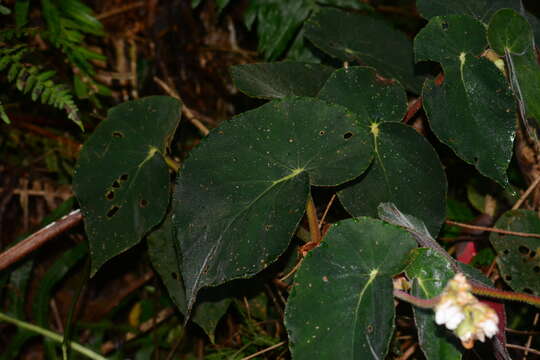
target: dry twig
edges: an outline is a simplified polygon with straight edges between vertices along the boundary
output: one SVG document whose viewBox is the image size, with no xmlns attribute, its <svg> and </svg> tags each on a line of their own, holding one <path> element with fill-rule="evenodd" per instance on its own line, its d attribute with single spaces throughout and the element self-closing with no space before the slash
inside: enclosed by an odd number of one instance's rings
<svg viewBox="0 0 540 360">
<path fill-rule="evenodd" d="M 513 205 L 512 210 L 515 210 L 521 207 L 521 206 L 526 199 L 540 182 L 540 176 L 538 176 L 530 185 L 527 190 L 523 193 L 519 200 Z"/>
<path fill-rule="evenodd" d="M 479 226 L 461 223 L 449 220 L 446 220 L 445 223 L 449 225 L 454 225 L 463 228 L 482 231 L 493 232 L 502 234 L 515 236 L 526 237 L 540 238 L 540 234 L 517 232 L 489 227 Z"/>
<path fill-rule="evenodd" d="M 269 351 L 273 350 L 282 346 L 287 343 L 285 342 L 287 341 L 283 341 L 278 343 L 264 349 L 246 357 L 245 357 L 240 360 L 248 360 L 252 359 Z"/>
<path fill-rule="evenodd" d="M 184 105 L 182 107 L 182 112 L 187 119 L 206 137 L 209 133 L 208 128 L 194 115 L 193 111 Z M 166 83 L 158 77 L 154 76 L 154 81 L 170 96 L 180 100 L 180 97 L 178 93 Z"/>
</svg>

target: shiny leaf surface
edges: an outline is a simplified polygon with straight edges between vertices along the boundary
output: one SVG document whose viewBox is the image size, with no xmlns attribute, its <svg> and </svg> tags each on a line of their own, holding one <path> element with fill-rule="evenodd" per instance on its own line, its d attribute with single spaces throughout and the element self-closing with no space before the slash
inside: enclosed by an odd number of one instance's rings
<svg viewBox="0 0 540 360">
<path fill-rule="evenodd" d="M 288 330 L 292 356 L 294 360 L 309 359 L 340 359 L 347 360 L 384 359 L 393 333 L 394 325 L 394 308 L 392 276 L 402 271 L 408 254 L 416 245 L 414 240 L 406 231 L 378 220 L 366 218 L 344 220 L 334 225 L 327 234 L 322 244 L 308 254 L 296 276 L 286 310 L 285 322 Z"/>
<path fill-rule="evenodd" d="M 527 20 L 513 10 L 508 9 L 504 9 L 497 12 L 493 17 L 489 25 L 488 32 L 488 38 L 490 45 L 499 55 L 504 56 L 507 64 L 507 68 L 514 93 L 519 103 L 523 105 L 523 110 L 527 117 L 534 118 L 540 121 L 540 68 L 537 61 L 536 54 L 536 49 L 532 29 Z"/>
<path fill-rule="evenodd" d="M 346 209 L 354 216 L 366 215 L 377 216 L 377 208 L 380 203 L 393 202 L 404 212 L 415 216 L 423 221 L 432 234 L 437 234 L 445 218 L 446 210 L 445 202 L 447 182 L 443 169 L 435 151 L 427 141 L 413 129 L 405 125 L 396 123 L 382 123 L 376 127 L 373 133 L 374 150 L 375 154 L 374 160 L 367 172 L 338 193 L 340 199 Z"/>
<path fill-rule="evenodd" d="M 472 164 L 484 175 L 493 179 L 503 185 L 507 184 L 506 170 L 512 155 L 515 126 L 515 103 L 510 90 L 501 72 L 488 60 L 479 56 L 487 45 L 484 25 L 470 17 L 453 15 L 444 17 L 434 17 L 429 23 L 417 36 L 415 40 L 416 61 L 431 60 L 441 63 L 444 71 L 444 82 L 441 86 L 430 80 L 426 81 L 423 88 L 424 106 L 432 129 L 440 140 L 452 148 L 459 157 Z"/>
<path fill-rule="evenodd" d="M 205 141 L 192 152 L 179 173 L 174 203 L 176 207 L 174 218 L 177 236 L 183 260 L 183 276 L 190 309 L 199 290 L 207 286 L 215 286 L 233 279 L 252 276 L 273 262 L 286 249 L 298 223 L 303 215 L 310 185 L 334 186 L 350 180 L 360 175 L 370 163 L 372 154 L 368 130 L 360 125 L 356 115 L 337 105 L 332 105 L 318 99 L 295 98 L 283 100 L 275 100 L 254 110 L 242 114 L 213 131 Z"/>
<path fill-rule="evenodd" d="M 390 83 L 384 81 L 378 77 L 372 68 L 355 66 L 344 69 L 338 69 L 330 76 L 320 91 L 318 97 L 329 102 L 342 105 L 359 115 L 363 122 L 368 126 L 373 123 L 386 122 L 400 122 L 407 110 L 407 101 L 405 92 L 402 86 L 396 82 Z"/>
<path fill-rule="evenodd" d="M 406 125 L 399 124 L 407 109 L 405 91 L 398 83 L 387 83 L 378 78 L 373 69 L 365 67 L 350 67 L 352 68 L 335 70 L 319 93 L 319 98 L 345 106 L 359 115 L 365 127 L 369 127 L 373 141 L 374 161 L 367 172 L 347 185 L 339 194 L 341 202 L 353 216 L 376 216 L 378 205 L 382 202 L 392 202 L 406 213 L 412 214 L 425 222 L 431 233 L 437 234 L 445 216 L 446 178 L 437 155 L 429 143 L 420 135 Z"/>
</svg>

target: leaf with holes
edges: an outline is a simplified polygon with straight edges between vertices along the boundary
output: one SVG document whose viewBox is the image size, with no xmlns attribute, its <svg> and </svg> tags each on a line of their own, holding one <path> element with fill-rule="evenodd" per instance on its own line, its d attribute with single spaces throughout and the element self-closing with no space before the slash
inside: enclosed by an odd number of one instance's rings
<svg viewBox="0 0 540 360">
<path fill-rule="evenodd" d="M 433 250 L 425 248 L 414 249 L 414 251 L 411 256 L 411 261 L 405 270 L 408 278 L 414 280 L 411 294 L 417 297 L 426 299 L 438 296 L 444 289 L 448 281 L 455 275 L 449 262 L 442 256 Z M 444 326 L 440 326 L 435 323 L 435 317 L 433 309 L 424 309 L 413 306 L 415 323 L 417 327 L 419 344 L 423 352 L 428 360 L 434 360 L 443 359 L 448 360 L 457 359 L 461 359 L 461 354 L 460 349 L 462 349 L 456 336 L 447 330 Z"/>
<path fill-rule="evenodd" d="M 494 233 L 490 234 L 490 241 L 497 252 L 497 262 L 503 278 L 515 291 L 531 293 L 536 295 L 540 295 L 540 238 L 524 237 Z M 529 210 L 511 210 L 502 215 L 495 225 L 496 228 L 518 232 L 540 234 L 540 220 L 537 213 Z"/>
<path fill-rule="evenodd" d="M 239 65 L 231 67 L 231 73 L 233 81 L 238 89 L 250 97 L 269 99 L 281 98 L 289 96 L 316 96 L 334 69 L 328 66 L 323 65 L 298 62 L 280 62 L 276 63 L 266 63 Z"/>
<path fill-rule="evenodd" d="M 356 359 L 384 359 L 394 330 L 394 308 L 392 276 L 403 270 L 409 253 L 416 245 L 414 240 L 405 230 L 372 218 L 360 218 L 344 220 L 334 225 L 327 234 L 323 243 L 307 255 L 295 278 L 293 289 L 288 301 L 285 318 L 285 324 L 288 331 L 292 356 L 295 360 L 308 359 Z"/>
<path fill-rule="evenodd" d="M 492 15 L 498 10 L 504 8 L 510 8 L 519 11 L 520 9 L 520 2 L 515 0 L 454 0 L 450 1 L 446 0 L 417 0 L 417 7 L 421 15 L 426 19 L 430 19 L 436 16 L 451 15 L 468 15 L 486 24 L 488 23 Z"/>
<path fill-rule="evenodd" d="M 153 266 L 159 275 L 168 292 L 170 297 L 178 309 L 183 314 L 187 314 L 187 304 L 185 291 L 181 275 L 181 264 L 176 254 L 175 244 L 173 238 L 173 229 L 171 216 L 167 216 L 162 225 L 147 236 L 148 253 Z M 228 285 L 203 290 L 194 308 L 191 320 L 201 327 L 213 343 L 214 340 L 214 332 L 219 321 L 226 312 L 232 301 L 232 295 L 227 286 Z"/>
<path fill-rule="evenodd" d="M 502 74 L 493 63 L 480 56 L 486 46 L 486 35 L 484 26 L 478 21 L 466 16 L 433 17 L 429 23 L 417 36 L 415 40 L 416 61 L 432 60 L 441 63 L 444 71 L 444 83 L 440 85 L 431 80 L 426 81 L 423 90 L 424 106 L 432 129 L 439 139 L 453 149 L 459 157 L 472 164 L 482 173 L 504 186 L 508 183 L 506 173 L 512 154 L 515 131 L 515 103 L 510 90 Z"/>
<path fill-rule="evenodd" d="M 168 168 L 164 160 L 163 155 L 180 119 L 180 102 L 169 97 L 157 96 L 124 103 L 113 108 L 109 112 L 107 120 L 103 121 L 85 143 L 75 170 L 73 185 L 85 219 L 86 232 L 89 240 L 92 276 L 108 260 L 136 245 L 146 233 L 163 219 L 168 205 L 170 180 Z"/>
<path fill-rule="evenodd" d="M 512 87 L 520 105 L 523 105 L 523 112 L 527 118 L 534 118 L 540 121 L 540 68 L 537 61 L 532 29 L 526 19 L 511 9 L 504 9 L 497 12 L 493 17 L 489 25 L 488 32 L 488 38 L 490 45 L 499 55 L 504 56 L 506 60 Z"/>
<path fill-rule="evenodd" d="M 340 199 L 345 208 L 354 216 L 377 216 L 377 206 L 382 202 L 393 202 L 402 210 L 423 220 L 432 234 L 437 234 L 445 218 L 446 178 L 438 157 L 431 145 L 410 127 L 399 123 L 406 111 L 406 98 L 404 89 L 397 83 L 383 83 L 376 75 L 372 69 L 363 67 L 355 67 L 347 69 L 341 69 L 334 72 L 320 92 L 319 97 L 328 101 L 343 105 L 358 114 L 365 126 L 371 128 L 375 158 L 368 171 L 358 179 L 354 180 L 338 193 Z"/>
<path fill-rule="evenodd" d="M 330 55 L 344 61 L 350 61 L 374 67 L 378 73 L 387 78 L 398 80 L 410 91 L 419 93 L 421 86 L 422 78 L 415 74 L 412 45 L 406 35 L 396 30 L 390 25 L 383 21 L 370 16 L 345 12 L 335 9 L 325 8 L 311 16 L 305 25 L 305 36 L 319 48 Z"/>
<path fill-rule="evenodd" d="M 190 309 L 199 290 L 207 286 L 215 286 L 236 278 L 250 277 L 269 265 L 286 249 L 302 216 L 311 185 L 332 186 L 348 181 L 360 175 L 371 162 L 372 152 L 367 128 L 360 126 L 356 115 L 337 105 L 333 105 L 317 99 L 294 98 L 283 100 L 275 100 L 254 110 L 242 114 L 213 131 L 205 141 L 191 153 L 179 175 L 174 201 L 175 211 L 174 218 L 177 236 L 183 260 L 183 275 Z"/>
</svg>

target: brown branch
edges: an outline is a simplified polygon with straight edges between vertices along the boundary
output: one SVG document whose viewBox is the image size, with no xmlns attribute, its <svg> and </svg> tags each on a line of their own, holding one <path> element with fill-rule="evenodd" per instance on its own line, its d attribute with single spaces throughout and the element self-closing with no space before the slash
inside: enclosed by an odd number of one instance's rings
<svg viewBox="0 0 540 360">
<path fill-rule="evenodd" d="M 532 342 L 533 336 L 534 335 L 529 335 L 525 346 L 526 346 L 527 350 L 525 350 L 524 358 L 526 358 L 528 354 Z M 538 311 L 535 315 L 533 322 L 533 328 L 536 327 L 537 324 L 539 319 L 539 315 Z"/>
<path fill-rule="evenodd" d="M 446 220 L 445 223 L 449 225 L 454 225 L 463 228 L 482 231 L 492 232 L 515 236 L 526 237 L 540 238 L 540 234 L 517 232 L 489 227 L 479 226 L 461 223 L 449 220 Z"/>
<path fill-rule="evenodd" d="M 280 347 L 286 344 L 287 343 L 286 341 L 282 341 L 282 342 L 277 343 L 253 354 L 243 358 L 240 360 L 249 360 L 257 357 L 258 356 L 275 349 Z"/>
<path fill-rule="evenodd" d="M 327 205 L 321 218 L 319 222 L 318 227 L 319 231 L 321 230 L 324 223 L 326 217 L 330 209 L 336 198 L 336 194 L 333 194 Z"/>
<path fill-rule="evenodd" d="M 209 131 L 207 127 L 194 115 L 194 111 L 189 108 L 183 104 L 182 109 L 182 114 L 205 136 L 209 135 Z M 168 95 L 179 100 L 181 99 L 177 91 L 167 84 L 167 83 L 156 76 L 154 76 L 153 79 Z"/>
<path fill-rule="evenodd" d="M 540 351 L 530 348 L 518 345 L 512 344 L 506 344 L 506 347 L 525 351 L 538 355 L 540 355 Z"/>
<path fill-rule="evenodd" d="M 0 272 L 8 267 L 44 245 L 48 241 L 72 228 L 81 222 L 83 217 L 79 208 L 59 220 L 48 225 L 8 249 L 0 254 Z"/>
<path fill-rule="evenodd" d="M 123 343 L 128 342 L 132 340 L 138 336 L 148 332 L 156 327 L 168 319 L 176 313 L 173 307 L 168 307 L 163 309 L 154 317 L 146 321 L 139 325 L 137 333 L 129 332 L 124 336 Z M 115 350 L 118 346 L 117 342 L 112 341 L 108 341 L 101 346 L 101 353 L 105 355 Z"/>
</svg>

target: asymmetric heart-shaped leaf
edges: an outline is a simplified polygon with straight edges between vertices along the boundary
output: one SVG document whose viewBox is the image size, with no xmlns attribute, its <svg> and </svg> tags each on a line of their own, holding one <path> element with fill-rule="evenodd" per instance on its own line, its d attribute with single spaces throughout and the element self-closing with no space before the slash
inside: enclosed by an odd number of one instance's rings
<svg viewBox="0 0 540 360">
<path fill-rule="evenodd" d="M 153 266 L 157 272 L 166 287 L 170 297 L 178 309 L 183 314 L 187 314 L 187 303 L 185 291 L 181 275 L 181 264 L 176 253 L 171 216 L 167 216 L 165 220 L 161 226 L 147 236 L 148 253 Z M 201 293 L 192 313 L 191 320 L 200 326 L 212 341 L 214 340 L 214 331 L 220 319 L 226 312 L 232 301 L 232 296 L 227 290 L 226 285 L 214 288 L 204 289 Z"/>
<path fill-rule="evenodd" d="M 403 124 L 393 123 L 383 123 L 373 127 L 372 132 L 375 153 L 374 160 L 367 172 L 338 193 L 339 198 L 345 208 L 354 216 L 366 215 L 371 216 L 377 216 L 377 208 L 380 203 L 391 202 L 404 212 L 415 216 L 424 222 L 431 234 L 438 234 L 446 213 L 446 190 L 447 186 L 446 177 L 436 152 L 426 139 L 411 128 Z"/>
<path fill-rule="evenodd" d="M 443 291 L 447 283 L 455 274 L 449 262 L 443 257 L 432 249 L 422 248 L 414 250 L 411 256 L 411 261 L 405 270 L 408 278 L 414 280 L 411 295 L 424 299 L 436 297 Z M 415 321 L 417 327 L 419 344 L 427 359 L 432 360 L 446 359 L 445 360 L 461 359 L 460 346 L 456 336 L 447 330 L 444 326 L 440 326 L 435 323 L 434 311 L 431 309 L 424 309 L 413 306 Z"/>
<path fill-rule="evenodd" d="M 507 184 L 506 170 L 511 159 L 515 132 L 515 102 L 504 77 L 492 62 L 480 56 L 486 46 L 486 35 L 484 26 L 479 22 L 467 16 L 434 17 L 417 36 L 415 40 L 416 61 L 431 60 L 441 63 L 444 71 L 444 83 L 440 86 L 429 79 L 424 85 L 423 92 L 424 106 L 432 129 L 439 139 L 450 147 L 464 160 L 475 165 L 480 172 L 503 185 Z"/>
<path fill-rule="evenodd" d="M 322 244 L 307 255 L 295 278 L 292 291 L 287 304 L 285 322 L 289 335 L 291 353 L 294 360 L 309 359 L 325 360 L 330 359 L 351 360 L 384 359 L 394 330 L 394 306 L 392 276 L 402 271 L 405 265 L 408 253 L 417 246 L 412 237 L 404 230 L 371 218 L 360 218 L 344 220 L 334 225 L 327 234 Z"/>
<path fill-rule="evenodd" d="M 400 122 L 407 110 L 407 101 L 406 94 L 402 86 L 398 82 L 389 83 L 380 79 L 372 68 L 355 66 L 336 70 L 328 79 L 320 91 L 318 97 L 329 102 L 345 106 L 346 107 L 360 116 L 369 127 L 372 123 L 387 122 Z"/>
<path fill-rule="evenodd" d="M 487 24 L 494 13 L 498 10 L 504 8 L 510 8 L 519 11 L 520 9 L 520 1 L 512 0 L 454 0 L 450 1 L 446 0 L 416 0 L 417 6 L 420 13 L 424 18 L 429 19 L 436 16 L 451 15 L 467 15 Z"/>
<path fill-rule="evenodd" d="M 180 119 L 180 102 L 170 97 L 156 96 L 124 103 L 111 109 L 106 120 L 101 123 L 85 143 L 75 170 L 73 185 L 85 219 L 85 224 L 90 250 L 92 276 L 108 260 L 136 245 L 146 233 L 163 219 L 168 205 L 170 180 L 168 167 L 163 158 L 166 149 Z"/>
<path fill-rule="evenodd" d="M 393 202 L 402 210 L 423 220 L 432 234 L 437 234 L 445 217 L 446 178 L 436 152 L 424 138 L 408 126 L 394 123 L 401 121 L 407 109 L 405 91 L 398 83 L 389 84 L 380 81 L 372 69 L 365 67 L 351 67 L 353 68 L 335 70 L 319 93 L 319 98 L 345 106 L 359 115 L 365 126 L 371 128 L 375 157 L 374 162 L 365 174 L 351 183 L 339 193 L 340 201 L 353 216 L 376 216 L 378 205 L 382 202 Z"/>
<path fill-rule="evenodd" d="M 421 86 L 422 78 L 415 74 L 412 47 L 411 41 L 403 34 L 382 20 L 369 16 L 346 12 L 330 8 L 325 8 L 311 16 L 305 24 L 305 36 L 319 48 L 328 54 L 344 61 L 352 61 L 374 67 L 378 73 L 387 78 L 399 80 L 408 90 L 419 93 Z"/>
<path fill-rule="evenodd" d="M 540 120 L 540 68 L 537 61 L 532 29 L 527 20 L 513 10 L 508 9 L 504 9 L 497 12 L 493 17 L 489 25 L 488 32 L 488 39 L 491 47 L 500 55 L 505 57 L 512 87 L 520 105 L 523 105 L 523 111 L 526 117 Z"/>
<path fill-rule="evenodd" d="M 450 1 L 444 0 L 417 0 L 417 8 L 422 16 L 427 19 L 437 16 L 452 15 L 467 15 L 472 17 L 487 25 L 497 11 L 504 9 L 510 9 L 520 14 L 523 14 L 532 27 L 537 44 L 540 38 L 540 22 L 536 16 L 523 8 L 522 1 L 516 0 L 454 0 Z"/>
<path fill-rule="evenodd" d="M 506 50 L 514 54 L 521 54 L 531 47 L 534 40 L 531 27 L 528 22 L 524 18 L 514 11 L 510 9 L 502 9 L 495 14 L 490 21 L 487 33 L 490 47 L 497 52 L 501 57 L 505 55 Z"/>
<path fill-rule="evenodd" d="M 526 292 L 532 293 L 536 295 L 540 295 L 540 239 L 531 237 L 524 237 L 495 233 L 490 234 L 490 241 L 497 252 L 497 262 L 503 278 L 515 291 Z M 529 210 L 511 210 L 502 215 L 495 225 L 496 228 L 518 232 L 540 234 L 540 220 L 537 213 Z"/>
<path fill-rule="evenodd" d="M 183 277 L 190 309 L 198 291 L 205 286 L 216 286 L 232 279 L 252 276 L 276 260 L 286 248 L 302 216 L 311 185 L 334 186 L 350 180 L 364 172 L 373 156 L 367 127 L 360 126 L 356 115 L 341 106 L 310 98 L 295 98 L 274 101 L 242 114 L 213 131 L 185 162 L 179 174 L 174 203 L 176 208 L 174 220 L 183 263 Z"/>
<path fill-rule="evenodd" d="M 275 63 L 266 63 L 239 65 L 231 67 L 231 73 L 234 84 L 242 92 L 251 97 L 267 99 L 283 98 L 289 96 L 316 96 L 334 69 L 328 66 L 323 65 L 298 62 L 279 62 Z"/>
</svg>

